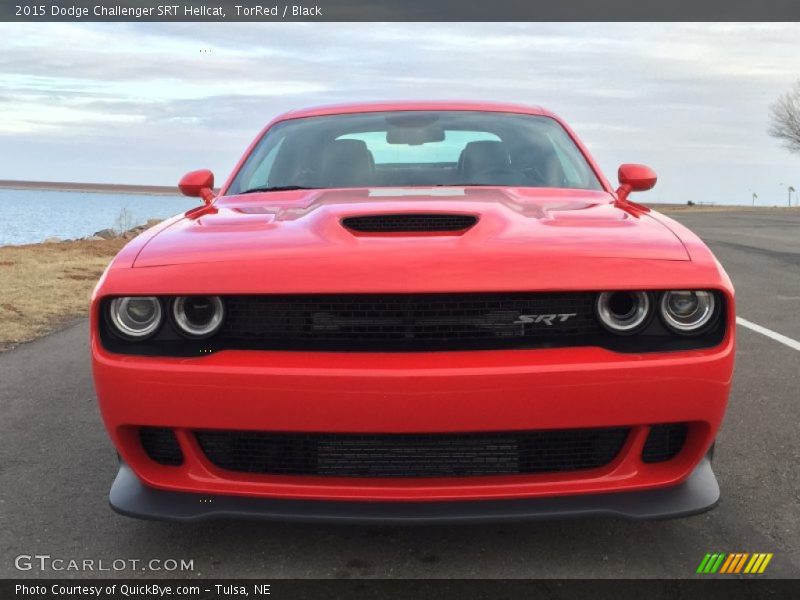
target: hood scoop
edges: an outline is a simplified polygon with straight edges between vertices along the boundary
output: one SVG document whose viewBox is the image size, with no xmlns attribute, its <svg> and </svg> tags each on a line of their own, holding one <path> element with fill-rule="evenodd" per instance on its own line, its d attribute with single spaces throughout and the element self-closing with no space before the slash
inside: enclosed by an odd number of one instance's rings
<svg viewBox="0 0 800 600">
<path fill-rule="evenodd" d="M 479 219 L 475 216 L 466 214 L 448 213 L 383 213 L 367 215 L 353 216 L 342 219 L 343 226 L 354 233 L 379 234 L 406 234 L 426 233 L 459 235 L 474 226 Z"/>
</svg>

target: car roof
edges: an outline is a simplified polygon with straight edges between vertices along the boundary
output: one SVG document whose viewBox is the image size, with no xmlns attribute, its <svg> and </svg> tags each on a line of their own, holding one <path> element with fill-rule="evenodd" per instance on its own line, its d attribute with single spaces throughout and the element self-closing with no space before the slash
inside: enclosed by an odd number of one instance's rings
<svg viewBox="0 0 800 600">
<path fill-rule="evenodd" d="M 291 119 L 316 116 L 370 112 L 403 111 L 425 111 L 429 110 L 444 111 L 468 111 L 513 113 L 555 117 L 555 115 L 539 106 L 528 106 L 519 104 L 471 101 L 383 101 L 377 102 L 336 104 L 312 107 L 289 111 L 276 118 L 274 122 Z"/>
</svg>

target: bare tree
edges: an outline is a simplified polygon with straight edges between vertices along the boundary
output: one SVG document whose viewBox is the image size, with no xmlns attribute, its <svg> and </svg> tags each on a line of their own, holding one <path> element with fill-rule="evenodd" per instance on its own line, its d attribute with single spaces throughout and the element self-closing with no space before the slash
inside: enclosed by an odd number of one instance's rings
<svg viewBox="0 0 800 600">
<path fill-rule="evenodd" d="M 768 134 L 780 140 L 790 152 L 800 153 L 800 80 L 798 80 L 790 91 L 778 98 L 770 108 L 770 118 L 771 122 Z"/>
</svg>

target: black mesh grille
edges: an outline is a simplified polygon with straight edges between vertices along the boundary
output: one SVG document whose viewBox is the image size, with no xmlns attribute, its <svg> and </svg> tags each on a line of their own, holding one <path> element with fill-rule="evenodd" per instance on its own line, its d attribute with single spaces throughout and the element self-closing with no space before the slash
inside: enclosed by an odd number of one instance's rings
<svg viewBox="0 0 800 600">
<path fill-rule="evenodd" d="M 650 431 L 643 449 L 642 458 L 643 462 L 648 463 L 654 463 L 667 461 L 675 457 L 683 447 L 687 434 L 687 428 L 686 424 L 680 423 L 675 424 L 666 424 L 653 426 Z"/>
<path fill-rule="evenodd" d="M 220 296 L 226 308 L 226 318 L 220 330 L 209 339 L 188 339 L 181 335 L 169 321 L 150 339 L 133 341 L 120 337 L 108 318 L 100 318 L 98 325 L 102 345 L 111 352 L 147 356 L 198 356 L 225 350 L 285 350 L 331 352 L 407 352 L 537 349 L 595 346 L 622 353 L 669 352 L 711 347 L 721 343 L 725 335 L 725 319 L 721 319 L 706 333 L 696 336 L 678 336 L 666 330 L 659 319 L 651 319 L 645 330 L 634 336 L 615 335 L 600 327 L 594 312 L 596 291 L 570 292 L 480 292 L 385 294 L 293 294 Z M 100 314 L 106 315 L 112 299 L 102 299 Z M 724 296 L 716 295 L 722 315 L 726 311 Z"/>
<path fill-rule="evenodd" d="M 618 455 L 627 437 L 629 428 L 615 428 L 461 434 L 287 434 L 261 432 L 195 431 L 200 447 L 211 462 L 222 469 L 241 472 L 286 475 L 308 475 L 371 478 L 448 477 L 556 472 L 596 468 L 606 465 Z"/>
<path fill-rule="evenodd" d="M 452 232 L 465 230 L 476 224 L 477 218 L 471 215 L 449 214 L 423 214 L 384 214 L 349 217 L 342 220 L 343 225 L 350 230 L 366 233 L 430 232 Z"/>
<path fill-rule="evenodd" d="M 139 435 L 142 446 L 147 455 L 155 462 L 165 465 L 175 466 L 183 463 L 183 454 L 173 431 L 167 428 L 147 427 L 143 427 L 139 429 Z"/>
<path fill-rule="evenodd" d="M 597 334 L 599 329 L 593 310 L 594 293 L 474 293 L 469 294 L 245 296 L 226 297 L 227 317 L 218 339 L 229 346 L 275 349 L 380 350 L 390 351 L 425 349 L 516 348 L 570 345 L 572 338 Z"/>
</svg>

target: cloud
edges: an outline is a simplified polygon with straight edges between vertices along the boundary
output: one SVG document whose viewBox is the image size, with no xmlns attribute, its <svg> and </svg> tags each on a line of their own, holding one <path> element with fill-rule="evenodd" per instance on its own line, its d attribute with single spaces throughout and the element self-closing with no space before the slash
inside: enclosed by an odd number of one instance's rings
<svg viewBox="0 0 800 600">
<path fill-rule="evenodd" d="M 484 99 L 546 105 L 566 118 L 589 146 L 612 180 L 619 161 L 651 162 L 661 175 L 655 194 L 664 201 L 749 199 L 753 186 L 762 196 L 782 194 L 777 184 L 797 176 L 797 161 L 766 135 L 767 106 L 800 75 L 800 47 L 794 25 L 775 24 L 341 23 L 50 24 L 0 24 L 0 84 L 3 88 L 0 142 L 20 150 L 0 165 L 0 178 L 172 183 L 184 169 L 210 165 L 223 177 L 258 130 L 278 112 L 308 105 L 377 99 Z"/>
</svg>

